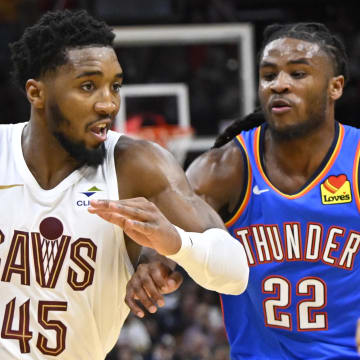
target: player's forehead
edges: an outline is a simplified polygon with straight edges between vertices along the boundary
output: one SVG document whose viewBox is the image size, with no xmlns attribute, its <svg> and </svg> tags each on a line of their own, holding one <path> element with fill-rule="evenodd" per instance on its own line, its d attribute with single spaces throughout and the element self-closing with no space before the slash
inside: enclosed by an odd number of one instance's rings
<svg viewBox="0 0 360 360">
<path fill-rule="evenodd" d="M 80 47 L 72 48 L 66 50 L 67 65 L 74 68 L 85 66 L 93 66 L 100 65 L 104 63 L 111 63 L 118 64 L 118 59 L 116 53 L 112 47 L 102 46 L 88 46 L 84 47 Z"/>
<path fill-rule="evenodd" d="M 299 39 L 292 38 L 286 37 L 282 37 L 274 40 L 268 43 L 264 48 L 261 55 L 260 59 L 260 63 L 265 62 L 281 59 L 296 60 L 301 58 L 310 61 L 319 58 L 323 58 L 328 56 L 323 50 L 319 44 Z"/>
</svg>

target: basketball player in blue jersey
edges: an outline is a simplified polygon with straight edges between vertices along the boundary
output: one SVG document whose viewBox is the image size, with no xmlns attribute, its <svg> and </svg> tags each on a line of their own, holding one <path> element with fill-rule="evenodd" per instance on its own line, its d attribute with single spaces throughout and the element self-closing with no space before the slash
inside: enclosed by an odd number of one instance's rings
<svg viewBox="0 0 360 360">
<path fill-rule="evenodd" d="M 335 121 L 335 103 L 341 96 L 347 77 L 347 57 L 342 42 L 323 25 L 316 22 L 269 26 L 264 33 L 264 42 L 259 55 L 259 81 L 258 94 L 262 108 L 243 121 L 238 121 L 216 140 L 215 147 L 198 158 L 187 170 L 188 177 L 196 193 L 205 199 L 225 219 L 228 230 L 245 248 L 250 269 L 249 284 L 242 296 L 220 295 L 226 329 L 231 348 L 231 359 L 277 360 L 294 359 L 334 359 L 343 360 L 358 359 L 355 341 L 356 322 L 360 314 L 360 293 L 357 287 L 360 282 L 360 208 L 359 185 L 360 131 Z M 138 296 L 137 289 L 146 275 L 146 264 L 134 276 L 128 286 L 128 297 Z M 132 282 L 137 283 L 137 288 L 132 288 Z"/>
<path fill-rule="evenodd" d="M 166 150 L 149 142 L 131 139 L 110 129 L 120 106 L 120 89 L 124 74 L 112 45 L 114 34 L 106 24 L 90 16 L 85 12 L 56 11 L 45 14 L 35 25 L 27 29 L 21 38 L 11 46 L 15 81 L 25 92 L 31 107 L 29 122 L 0 126 L 0 360 L 44 360 L 55 359 L 78 360 L 102 360 L 115 344 L 129 309 L 124 302 L 126 286 L 136 264 L 141 245 L 152 247 L 160 254 L 171 256 L 193 275 L 194 279 L 203 286 L 230 294 L 238 294 L 245 291 L 249 270 L 243 245 L 230 236 L 218 214 L 192 190 L 182 169 Z M 181 280 L 175 272 L 163 286 L 177 287 Z M 229 262 L 227 252 L 237 254 L 237 261 Z M 239 269 L 238 258 L 242 258 L 243 266 Z M 114 208 L 118 211 L 114 216 L 109 212 Z M 132 216 L 131 220 L 125 218 L 121 213 Z M 208 269 L 206 274 L 198 269 Z"/>
</svg>

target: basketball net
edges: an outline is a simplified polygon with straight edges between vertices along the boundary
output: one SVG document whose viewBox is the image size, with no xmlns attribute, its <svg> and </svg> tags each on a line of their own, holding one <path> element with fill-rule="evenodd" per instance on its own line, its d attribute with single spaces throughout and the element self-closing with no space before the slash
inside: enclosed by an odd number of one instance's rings
<svg viewBox="0 0 360 360">
<path fill-rule="evenodd" d="M 41 243 L 43 260 L 45 272 L 45 279 L 46 283 L 48 282 L 51 270 L 54 264 L 54 260 L 57 254 L 59 247 L 59 239 L 53 240 L 48 240 L 44 238 L 42 238 Z"/>
<path fill-rule="evenodd" d="M 182 164 L 184 161 L 188 147 L 194 133 L 194 129 L 191 127 L 184 127 L 166 123 L 164 116 L 152 114 L 152 119 L 154 123 L 150 125 L 143 125 L 143 117 L 139 114 L 128 119 L 126 123 L 126 134 L 139 138 L 148 140 L 156 143 L 167 149 L 174 154 L 175 158 Z"/>
</svg>

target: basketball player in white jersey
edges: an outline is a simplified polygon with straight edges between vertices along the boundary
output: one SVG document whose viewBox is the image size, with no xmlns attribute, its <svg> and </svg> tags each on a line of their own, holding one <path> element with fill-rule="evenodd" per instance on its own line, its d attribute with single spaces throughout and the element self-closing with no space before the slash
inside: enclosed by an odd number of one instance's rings
<svg viewBox="0 0 360 360">
<path fill-rule="evenodd" d="M 128 138 L 109 130 L 120 107 L 119 92 L 124 75 L 112 45 L 114 34 L 106 24 L 91 17 L 85 12 L 56 11 L 45 14 L 37 24 L 26 30 L 21 39 L 11 45 L 14 79 L 25 92 L 32 108 L 29 122 L 0 127 L 0 360 L 23 360 L 102 360 L 113 346 L 129 310 L 124 301 L 126 285 L 132 273 L 143 244 L 180 263 L 198 283 L 208 288 L 231 294 L 241 293 L 247 287 L 248 267 L 243 247 L 225 231 L 223 223 L 214 211 L 192 192 L 181 168 L 167 151 L 152 143 Z M 181 281 L 175 273 L 168 285 L 175 289 Z M 237 261 L 233 265 L 226 255 L 231 251 Z"/>
</svg>

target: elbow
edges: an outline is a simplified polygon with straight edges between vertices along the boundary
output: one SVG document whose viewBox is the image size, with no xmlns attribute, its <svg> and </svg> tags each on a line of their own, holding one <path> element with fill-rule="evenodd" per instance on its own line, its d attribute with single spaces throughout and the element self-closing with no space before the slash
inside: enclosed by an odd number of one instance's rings
<svg viewBox="0 0 360 360">
<path fill-rule="evenodd" d="M 242 274 L 241 279 L 240 277 L 235 281 L 229 284 L 229 286 L 226 286 L 223 292 L 221 293 L 228 295 L 241 295 L 247 288 L 249 277 L 249 268 L 247 267 Z"/>
<path fill-rule="evenodd" d="M 228 295 L 239 295 L 243 293 L 246 289 L 248 284 L 249 276 L 249 267 L 247 263 L 244 263 L 234 271 L 230 273 L 224 274 L 215 273 L 209 276 L 209 281 L 208 289 L 216 291 L 216 292 Z"/>
</svg>

